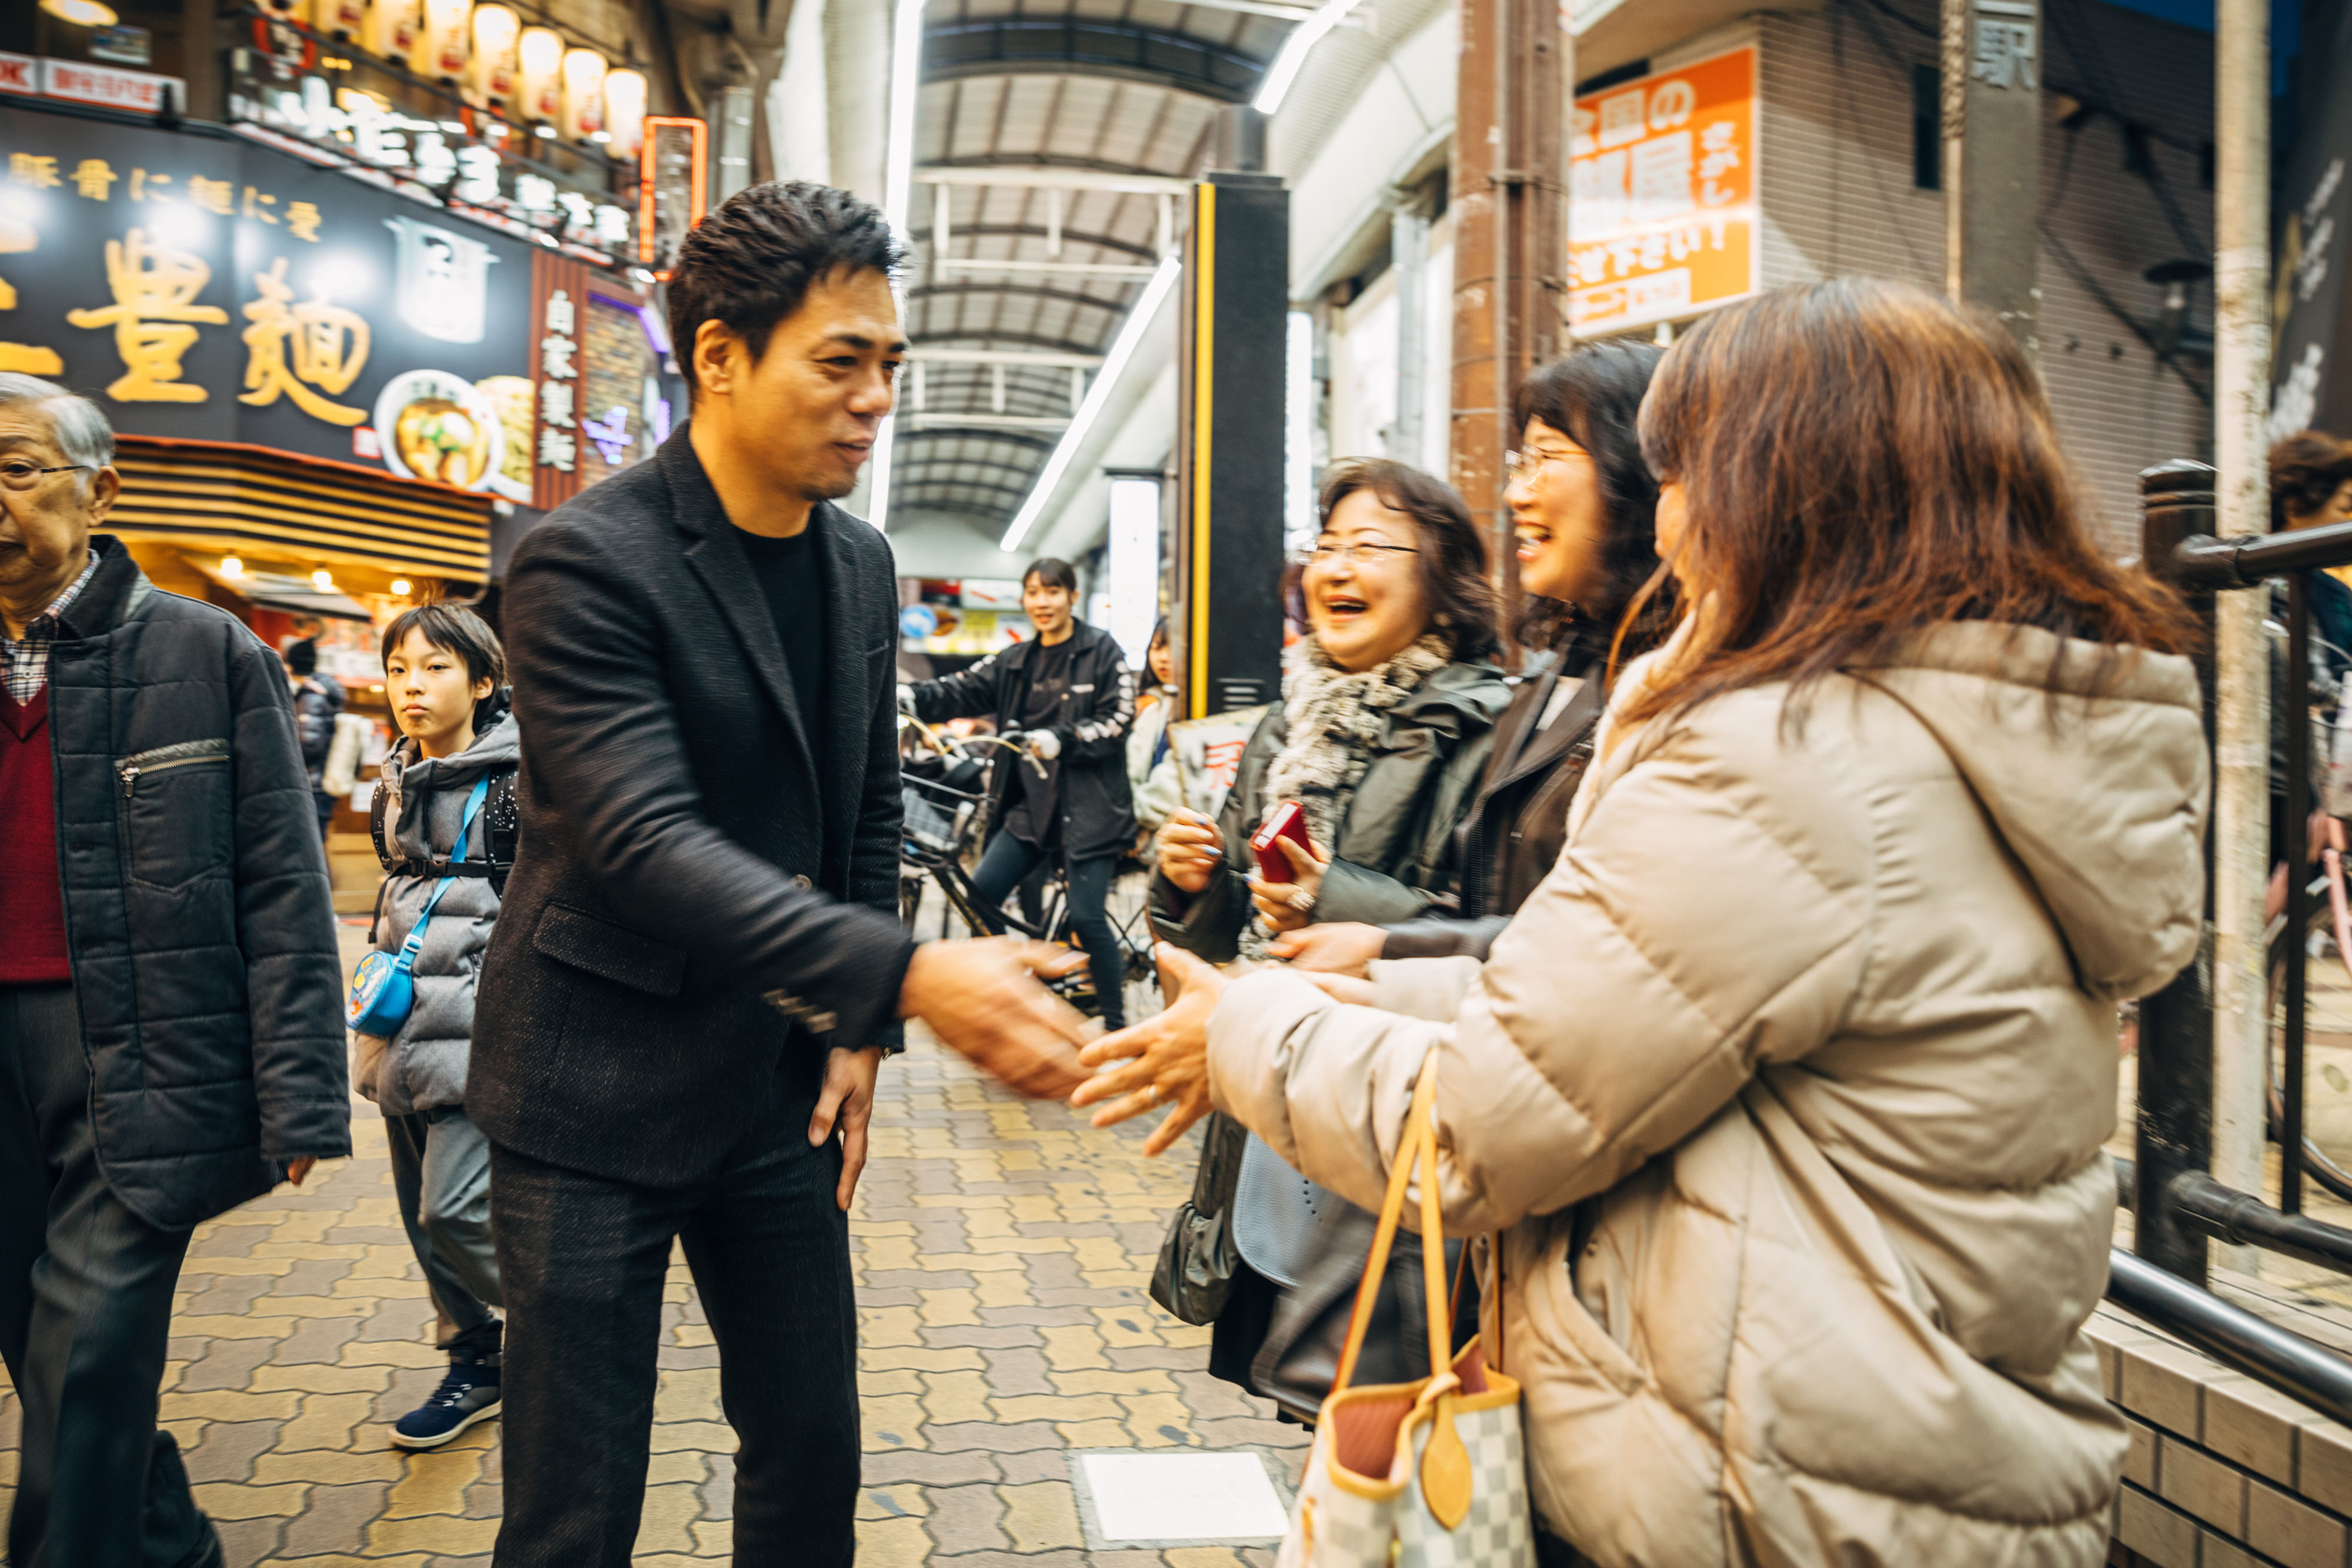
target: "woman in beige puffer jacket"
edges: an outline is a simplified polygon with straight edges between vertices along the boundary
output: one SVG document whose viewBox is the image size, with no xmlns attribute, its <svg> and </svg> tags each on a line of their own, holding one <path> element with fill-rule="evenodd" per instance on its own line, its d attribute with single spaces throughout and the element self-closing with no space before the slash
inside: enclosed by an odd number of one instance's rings
<svg viewBox="0 0 2352 1568">
<path fill-rule="evenodd" d="M 1599 1564 L 2096 1564 L 2126 1443 L 2080 1328 L 2103 1291 L 2116 1189 L 2102 1146 L 2116 1119 L 2116 1002 L 2162 985 L 2196 949 L 2207 773 L 2195 685 L 2178 606 L 2102 560 L 2082 535 L 2033 375 L 2003 334 L 1915 289 L 1844 281 L 1769 296 L 1702 324 L 1664 361 L 1643 419 L 1661 478 L 1660 547 L 1701 611 L 1621 683 L 1561 859 L 1480 966 L 1463 957 L 1378 964 L 1366 985 L 1273 969 L 1232 982 L 1192 966 L 1176 1009 L 1092 1054 L 1142 1059 L 1080 1093 L 1089 1103 L 1150 1082 L 1185 1101 L 1197 1082 L 1298 1169 L 1361 1205 L 1378 1200 L 1422 1061 L 1435 1050 L 1448 1232 L 1499 1235 L 1485 1257 L 1488 1350 L 1524 1386 L 1532 1491 L 1543 1528 Z"/>
</svg>

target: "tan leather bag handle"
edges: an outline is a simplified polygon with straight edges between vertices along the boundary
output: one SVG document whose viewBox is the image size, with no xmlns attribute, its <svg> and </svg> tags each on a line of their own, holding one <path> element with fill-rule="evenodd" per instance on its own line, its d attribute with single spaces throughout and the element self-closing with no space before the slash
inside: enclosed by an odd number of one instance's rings
<svg viewBox="0 0 2352 1568">
<path fill-rule="evenodd" d="M 1335 1396 L 1349 1387 L 1369 1331 L 1378 1294 L 1400 1225 L 1408 1188 L 1417 1166 L 1421 1170 L 1422 1236 L 1426 1297 L 1425 1317 L 1433 1376 L 1446 1373 L 1451 1364 L 1451 1319 L 1440 1321 L 1440 1308 L 1448 1299 L 1444 1255 L 1444 1239 L 1437 1189 L 1438 1167 L 1433 1108 L 1439 1051 L 1432 1047 L 1417 1081 L 1403 1139 L 1393 1162 L 1365 1270 L 1359 1286 L 1332 1391 Z"/>
</svg>

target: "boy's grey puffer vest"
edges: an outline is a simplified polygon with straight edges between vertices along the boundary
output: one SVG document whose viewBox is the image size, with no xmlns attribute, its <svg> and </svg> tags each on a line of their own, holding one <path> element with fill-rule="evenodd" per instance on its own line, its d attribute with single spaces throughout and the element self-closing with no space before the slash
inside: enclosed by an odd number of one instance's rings
<svg viewBox="0 0 2352 1568">
<path fill-rule="evenodd" d="M 414 969 L 415 1006 L 403 1029 L 380 1049 L 362 1038 L 354 1069 L 354 1085 L 390 1115 L 464 1104 L 478 974 L 499 910 L 499 896 L 486 877 L 460 877 L 436 904 Z M 463 847 L 455 843 L 467 796 L 478 779 L 517 769 L 520 731 L 510 712 L 502 716 L 461 753 L 437 759 L 420 758 L 414 741 L 404 737 L 383 764 L 388 844 L 394 854 L 425 860 L 487 859 L 486 810 L 478 813 Z M 374 946 L 384 952 L 397 953 L 439 879 L 406 875 L 389 878 L 380 903 Z"/>
</svg>

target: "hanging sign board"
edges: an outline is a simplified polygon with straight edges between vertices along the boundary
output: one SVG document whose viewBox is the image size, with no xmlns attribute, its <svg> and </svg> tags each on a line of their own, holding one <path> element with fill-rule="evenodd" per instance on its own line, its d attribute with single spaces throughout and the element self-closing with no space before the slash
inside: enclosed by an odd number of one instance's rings
<svg viewBox="0 0 2352 1568">
<path fill-rule="evenodd" d="M 1588 338 L 1690 315 L 1755 293 L 1760 287 L 1759 216 L 1757 197 L 1758 49 L 1750 46 L 1619 84 L 1576 100 L 1569 209 L 1570 324 L 1574 334 Z"/>
</svg>

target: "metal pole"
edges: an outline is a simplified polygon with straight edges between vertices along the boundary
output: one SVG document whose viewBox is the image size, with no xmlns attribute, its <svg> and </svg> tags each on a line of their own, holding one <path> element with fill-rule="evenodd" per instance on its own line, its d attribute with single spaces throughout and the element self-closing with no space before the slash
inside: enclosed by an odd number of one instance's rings
<svg viewBox="0 0 2352 1568">
<path fill-rule="evenodd" d="M 2133 1250 L 2151 1264 L 2199 1286 L 2207 1281 L 2208 1246 L 2205 1235 L 2182 1225 L 2167 1200 L 2171 1181 L 2182 1174 L 2206 1172 L 2210 1165 L 2214 1035 L 2211 988 L 2211 832 L 2210 822 L 2204 847 L 2208 877 L 2205 935 L 2196 959 L 2164 988 L 2142 1000 L 2139 1011 Z M 2210 631 L 2215 596 L 2209 588 L 2181 582 L 2179 547 L 2189 537 L 2210 535 L 2213 528 L 2213 470 L 2200 463 L 2180 459 L 2146 471 L 2140 476 L 2144 502 L 2142 562 L 2150 574 L 2181 588 L 2191 610 Z M 2214 724 L 2212 665 L 2210 641 L 2192 653 L 2201 688 L 2209 747 Z"/>
<path fill-rule="evenodd" d="M 2286 674 L 2288 690 L 2285 810 L 2288 869 L 2286 883 L 2283 1003 L 2284 1021 L 2283 1050 L 2284 1101 L 2281 1133 L 2281 1210 L 2291 1215 L 2301 1212 L 2305 1095 L 2306 981 L 2310 880 L 2303 852 L 2310 813 L 2309 619 L 2303 574 L 2289 576 L 2289 636 Z"/>
<path fill-rule="evenodd" d="M 2212 1175 L 2228 1186 L 2252 1193 L 2263 1188 L 2267 1038 L 2264 907 L 2269 868 L 2269 653 L 2263 624 L 2268 594 L 2257 589 L 2221 594 L 2216 626 L 2215 1037 Z M 2270 374 L 2268 306 L 2268 0 L 2220 0 L 2217 16 L 2216 450 L 2218 531 L 2225 537 L 2266 532 L 2269 514 L 2264 434 Z M 2252 1249 L 2234 1249 L 2230 1267 L 2251 1270 Z"/>
<path fill-rule="evenodd" d="M 2042 73 L 2042 23 L 2039 0 L 1942 0 L 1941 63 L 1947 294 L 1993 312 L 2031 357 L 2038 354 L 2038 235 Z"/>
</svg>

